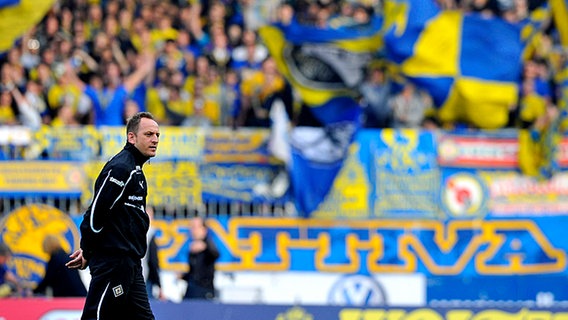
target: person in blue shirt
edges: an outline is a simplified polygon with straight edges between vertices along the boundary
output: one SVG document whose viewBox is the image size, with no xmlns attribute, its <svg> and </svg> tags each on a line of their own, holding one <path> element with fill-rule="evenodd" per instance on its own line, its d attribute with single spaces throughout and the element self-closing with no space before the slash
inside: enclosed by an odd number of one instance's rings
<svg viewBox="0 0 568 320">
<path fill-rule="evenodd" d="M 92 110 L 94 114 L 94 122 L 95 126 L 121 126 L 126 123 L 125 112 L 125 105 L 128 100 L 132 100 L 138 103 L 142 103 L 144 99 L 139 95 L 145 92 L 145 85 L 144 81 L 154 68 L 155 64 L 155 60 L 152 54 L 148 53 L 143 53 L 137 58 L 139 59 L 137 68 L 130 74 L 123 78 L 118 64 L 114 63 L 110 63 L 105 66 L 103 76 L 99 74 L 94 74 L 88 84 L 80 80 L 72 67 L 67 70 L 71 75 L 75 83 L 84 94 L 89 97 L 92 104 Z M 139 105 L 139 110 L 145 110 L 145 105 Z"/>
</svg>

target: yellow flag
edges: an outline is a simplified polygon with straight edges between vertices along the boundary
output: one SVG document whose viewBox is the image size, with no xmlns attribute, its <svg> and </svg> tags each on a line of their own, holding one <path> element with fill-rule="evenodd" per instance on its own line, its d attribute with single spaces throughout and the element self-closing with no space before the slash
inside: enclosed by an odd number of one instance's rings
<svg viewBox="0 0 568 320">
<path fill-rule="evenodd" d="M 40 21 L 55 2 L 55 0 L 43 0 L 39 1 L 29 0 L 21 0 L 18 4 L 11 6 L 0 8 L 0 53 L 9 50 L 13 45 L 16 40 Z"/>
<path fill-rule="evenodd" d="M 560 37 L 561 44 L 564 46 L 568 46 L 568 4 L 566 0 L 550 0 L 554 21 Z"/>
</svg>

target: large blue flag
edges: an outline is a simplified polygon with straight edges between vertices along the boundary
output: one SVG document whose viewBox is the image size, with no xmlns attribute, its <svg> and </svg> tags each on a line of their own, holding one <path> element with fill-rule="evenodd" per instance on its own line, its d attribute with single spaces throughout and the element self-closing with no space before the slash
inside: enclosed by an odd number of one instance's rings
<svg viewBox="0 0 568 320">
<path fill-rule="evenodd" d="M 356 100 L 358 87 L 364 79 L 366 68 L 382 45 L 381 34 L 382 18 L 373 16 L 369 23 L 358 25 L 331 25 L 326 28 L 319 28 L 303 25 L 294 20 L 290 24 L 267 26 L 260 29 L 260 34 L 282 73 L 299 95 L 303 103 L 309 107 L 312 113 L 322 125 L 321 127 L 298 127 L 291 131 L 291 169 L 292 185 L 297 209 L 301 215 L 307 216 L 318 207 L 330 190 L 347 154 L 348 148 L 359 125 L 361 111 L 361 107 Z"/>
<path fill-rule="evenodd" d="M 518 85 L 522 70 L 522 54 L 523 46 L 520 35 L 521 27 L 507 22 L 499 18 L 490 18 L 475 14 L 467 14 L 460 11 L 441 11 L 433 0 L 388 0 L 385 9 L 384 44 L 388 59 L 398 65 L 402 74 L 430 94 L 439 110 L 438 114 L 441 120 L 448 123 L 463 122 L 482 128 L 500 128 L 507 124 L 509 108 L 517 103 Z"/>
<path fill-rule="evenodd" d="M 55 0 L 43 0 L 39 1 L 29 0 L 0 0 L 0 53 L 6 51 L 12 47 L 17 39 L 19 38 L 41 20 L 55 2 Z"/>
</svg>

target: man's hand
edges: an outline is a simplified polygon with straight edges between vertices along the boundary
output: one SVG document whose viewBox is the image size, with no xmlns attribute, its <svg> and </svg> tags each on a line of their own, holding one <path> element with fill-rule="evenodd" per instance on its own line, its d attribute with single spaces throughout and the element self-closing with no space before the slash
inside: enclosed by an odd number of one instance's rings
<svg viewBox="0 0 568 320">
<path fill-rule="evenodd" d="M 162 301 L 166 301 L 167 299 L 167 298 L 164 294 L 161 288 L 159 288 L 158 299 Z"/>
<path fill-rule="evenodd" d="M 87 260 L 83 257 L 83 253 L 82 249 L 78 249 L 70 255 L 71 260 L 70 261 L 66 263 L 66 266 L 71 269 L 79 269 L 84 270 L 87 266 Z"/>
<path fill-rule="evenodd" d="M 190 244 L 190 252 L 193 253 L 198 253 L 204 251 L 207 247 L 207 245 L 205 241 L 203 240 L 192 240 Z"/>
</svg>

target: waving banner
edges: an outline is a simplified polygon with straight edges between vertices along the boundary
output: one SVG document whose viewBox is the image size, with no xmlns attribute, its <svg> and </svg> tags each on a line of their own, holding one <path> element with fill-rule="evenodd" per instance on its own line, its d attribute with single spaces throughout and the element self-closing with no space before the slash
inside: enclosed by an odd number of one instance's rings
<svg viewBox="0 0 568 320">
<path fill-rule="evenodd" d="M 261 28 L 260 32 L 265 44 L 276 61 L 280 71 L 299 94 L 304 104 L 308 106 L 310 111 L 321 124 L 321 127 L 296 127 L 291 134 L 292 160 L 292 183 L 297 208 L 301 215 L 309 216 L 325 198 L 346 156 L 348 148 L 359 125 L 361 107 L 355 99 L 358 93 L 357 88 L 364 79 L 365 69 L 382 45 L 380 32 L 382 25 L 382 19 L 374 15 L 368 23 L 355 25 L 334 25 L 327 28 L 319 28 L 303 25 L 294 20 L 288 25 L 279 24 Z"/>
<path fill-rule="evenodd" d="M 521 28 L 498 18 L 490 18 L 474 14 L 465 14 L 459 11 L 441 11 L 433 0 L 412 0 L 398 1 L 387 1 L 385 16 L 391 15 L 389 19 L 390 25 L 385 25 L 384 44 L 388 59 L 399 65 L 402 73 L 431 95 L 435 104 L 439 109 L 439 117 L 444 122 L 464 122 L 480 128 L 500 128 L 507 124 L 509 108 L 516 103 L 522 62 L 521 57 L 523 49 L 520 33 Z"/>
<path fill-rule="evenodd" d="M 4 52 L 11 48 L 16 40 L 41 20 L 46 13 L 52 6 L 55 2 L 55 0 L 44 0 L 40 1 L 28 0 L 4 0 L 0 2 L 0 52 Z"/>
</svg>

